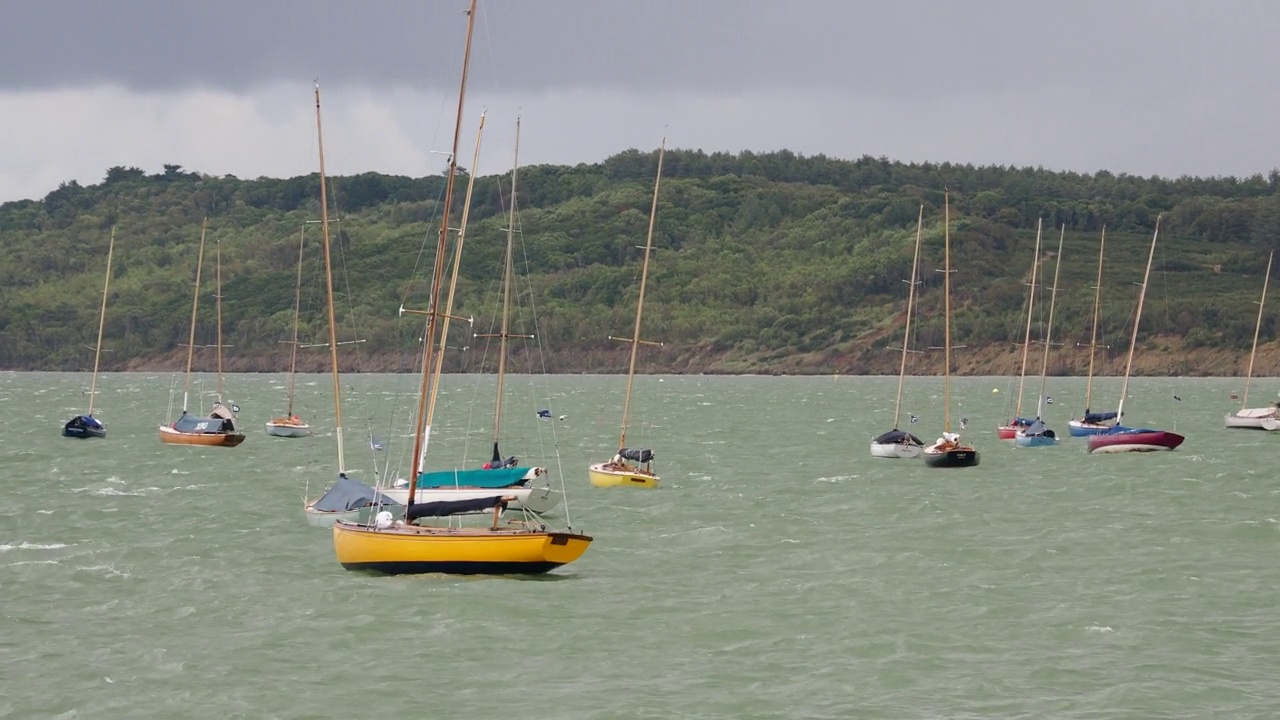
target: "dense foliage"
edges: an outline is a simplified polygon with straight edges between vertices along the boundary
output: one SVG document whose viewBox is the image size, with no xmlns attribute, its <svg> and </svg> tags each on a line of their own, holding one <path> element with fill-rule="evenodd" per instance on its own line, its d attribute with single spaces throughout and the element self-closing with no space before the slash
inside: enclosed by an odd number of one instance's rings
<svg viewBox="0 0 1280 720">
<path fill-rule="evenodd" d="M 976 349 L 1021 342 L 1036 223 L 1043 220 L 1046 258 L 1066 227 L 1055 333 L 1066 348 L 1089 342 L 1100 232 L 1107 226 L 1100 328 L 1114 351 L 1123 344 L 1157 215 L 1163 218 L 1141 337 L 1170 339 L 1182 348 L 1248 349 L 1268 252 L 1280 235 L 1280 173 L 1246 178 L 1157 178 L 949 164 L 906 164 L 868 157 L 850 161 L 784 152 L 737 154 L 674 151 L 666 153 L 643 335 L 665 345 L 642 352 L 645 372 L 895 372 L 903 315 L 918 210 L 925 221 L 920 310 L 914 342 L 921 347 L 942 343 L 941 281 L 944 187 L 950 191 L 955 343 Z M 292 332 L 299 231 L 306 226 L 301 334 L 304 342 L 327 342 L 320 243 L 318 176 L 254 180 L 205 176 L 168 164 L 160 174 L 115 166 L 97 186 L 64 183 L 41 200 L 0 205 L 0 368 L 79 369 L 90 363 L 110 229 L 118 232 L 105 336 L 107 369 L 171 366 L 185 356 L 200 225 L 207 216 L 209 228 L 196 345 L 213 344 L 215 276 L 221 276 L 223 340 L 230 369 L 280 370 Z M 522 167 L 517 215 L 523 327 L 538 338 L 517 351 L 532 353 L 552 372 L 617 371 L 624 367 L 620 344 L 608 336 L 630 334 L 657 155 L 629 149 L 596 165 Z M 444 186 L 443 177 L 412 178 L 368 173 L 332 179 L 332 240 L 341 340 L 360 339 L 361 369 L 406 369 L 410 364 L 422 326 L 397 310 L 424 306 Z M 497 308 L 510 175 L 476 177 L 455 314 L 477 317 L 476 333 Z M 303 366 L 324 367 L 322 353 L 308 351 Z M 1265 317 L 1262 337 L 1274 338 L 1276 322 Z M 1037 310 L 1035 337 L 1045 320 Z M 208 347 L 199 361 L 209 369 Z"/>
</svg>

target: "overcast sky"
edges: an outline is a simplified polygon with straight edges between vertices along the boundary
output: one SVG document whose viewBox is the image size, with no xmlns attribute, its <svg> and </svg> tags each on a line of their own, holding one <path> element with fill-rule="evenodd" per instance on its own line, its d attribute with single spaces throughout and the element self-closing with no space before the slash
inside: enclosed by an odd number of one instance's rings
<svg viewBox="0 0 1280 720">
<path fill-rule="evenodd" d="M 852 159 L 866 154 L 900 160 L 996 164 L 1167 176 L 1264 174 L 1280 164 L 1277 74 L 1280 62 L 1280 3 L 1263 0 L 1115 0 L 1111 1 L 1013 0 L 480 0 L 460 157 L 469 166 L 480 111 L 488 110 L 480 174 L 509 171 L 516 113 L 522 115 L 521 164 L 595 162 L 628 148 L 655 149 L 665 132 L 670 147 L 730 151 L 783 149 Z M 314 80 L 321 85 L 327 170 L 336 175 L 375 171 L 419 177 L 441 171 L 451 141 L 468 0 L 121 0 L 11 0 L 4 4 L 0 41 L 0 201 L 42 197 L 66 180 L 97 184 L 111 165 L 135 166 L 157 173 L 166 162 L 213 175 L 287 177 L 315 172 Z"/>
</svg>

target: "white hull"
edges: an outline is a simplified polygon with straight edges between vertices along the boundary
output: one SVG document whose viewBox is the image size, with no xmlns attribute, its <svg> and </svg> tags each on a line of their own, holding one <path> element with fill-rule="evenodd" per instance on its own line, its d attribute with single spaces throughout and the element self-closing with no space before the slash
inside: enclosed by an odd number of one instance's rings
<svg viewBox="0 0 1280 720">
<path fill-rule="evenodd" d="M 923 450 L 920 446 L 897 443 L 878 443 L 872 442 L 870 446 L 871 457 L 897 459 L 911 459 L 920 457 Z"/>
<path fill-rule="evenodd" d="M 279 437 L 294 438 L 306 436 L 310 434 L 310 429 L 308 425 L 291 425 L 275 424 L 268 422 L 266 425 L 266 431 L 268 435 Z"/>
<path fill-rule="evenodd" d="M 1238 428 L 1272 430 L 1280 429 L 1280 422 L 1277 418 L 1275 408 L 1247 408 L 1225 416 L 1224 423 L 1226 428 Z"/>
<path fill-rule="evenodd" d="M 304 513 L 307 519 L 308 525 L 315 527 L 332 527 L 338 520 L 355 521 L 359 519 L 360 509 L 335 512 L 326 512 L 313 510 L 309 501 L 304 507 Z"/>
<path fill-rule="evenodd" d="M 540 514 L 553 510 L 563 502 L 563 495 L 560 491 L 547 487 L 509 487 L 507 488 L 441 488 L 419 489 L 415 495 L 415 503 L 463 500 L 492 497 L 496 495 L 510 495 L 517 499 L 508 506 L 517 509 L 523 507 Z M 409 488 L 401 488 L 379 489 L 385 496 L 403 505 L 407 505 Z"/>
</svg>

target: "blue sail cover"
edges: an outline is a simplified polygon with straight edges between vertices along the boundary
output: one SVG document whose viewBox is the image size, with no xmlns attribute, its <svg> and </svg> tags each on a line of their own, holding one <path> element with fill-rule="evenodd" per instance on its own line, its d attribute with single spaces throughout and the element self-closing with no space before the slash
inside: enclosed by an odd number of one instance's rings
<svg viewBox="0 0 1280 720">
<path fill-rule="evenodd" d="M 1023 427 L 1023 428 L 1031 426 L 1035 421 L 1034 419 L 1030 418 L 1017 417 L 1012 420 L 1009 425 L 1011 427 Z"/>
<path fill-rule="evenodd" d="M 895 429 L 878 436 L 871 441 L 877 444 L 907 444 L 923 446 L 923 442 L 917 437 L 909 433 Z"/>
<path fill-rule="evenodd" d="M 1108 412 L 1094 413 L 1086 410 L 1084 414 L 1083 422 L 1089 424 L 1097 424 L 1117 418 L 1117 412 Z"/>
<path fill-rule="evenodd" d="M 354 510 L 375 504 L 390 505 L 399 505 L 395 501 L 383 495 L 367 485 L 351 479 L 344 475 L 339 475 L 334 485 L 320 498 L 312 505 L 313 509 L 325 512 L 337 512 Z"/>
<path fill-rule="evenodd" d="M 525 484 L 524 478 L 534 470 L 532 467 L 509 467 L 511 468 L 447 470 L 423 472 L 419 474 L 416 486 L 420 489 L 457 487 L 502 488 Z"/>
<path fill-rule="evenodd" d="M 410 523 L 422 517 L 443 517 L 460 514 L 483 512 L 499 506 L 506 510 L 507 503 L 501 495 L 488 497 L 449 501 L 440 501 L 417 504 L 407 507 L 405 520 Z"/>
<path fill-rule="evenodd" d="M 202 417 L 185 413 L 171 426 L 177 431 L 190 434 L 209 434 L 232 433 L 236 432 L 234 424 L 231 420 L 219 417 Z"/>
</svg>

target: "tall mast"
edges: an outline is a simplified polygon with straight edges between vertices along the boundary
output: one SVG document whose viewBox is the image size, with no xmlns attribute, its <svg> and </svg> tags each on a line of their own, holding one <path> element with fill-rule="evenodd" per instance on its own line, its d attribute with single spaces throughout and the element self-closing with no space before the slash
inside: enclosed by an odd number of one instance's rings
<svg viewBox="0 0 1280 720">
<path fill-rule="evenodd" d="M 1269 275 L 1274 254 L 1274 250 L 1269 256 L 1268 265 L 1261 297 L 1259 303 L 1259 307 L 1252 347 L 1245 383 L 1241 408 L 1244 409 L 1247 405 L 1248 393 L 1257 346 L 1263 310 L 1269 279 Z"/>
<path fill-rule="evenodd" d="M 1089 361 L 1088 378 L 1086 388 L 1085 411 L 1086 415 L 1091 408 L 1091 391 L 1094 372 L 1094 361 L 1095 357 L 1097 328 L 1100 314 L 1100 299 L 1103 262 L 1103 253 L 1105 245 L 1105 224 L 1102 229 L 1099 251 L 1099 256 L 1093 312 L 1093 321 L 1091 335 Z"/>
<path fill-rule="evenodd" d="M 517 196 L 517 179 L 520 131 L 520 118 L 517 116 L 515 145 L 511 185 L 511 192 L 506 242 L 503 283 L 504 287 L 502 315 L 499 339 L 499 352 L 497 386 L 497 395 L 493 431 L 493 449 L 492 460 L 497 461 L 502 460 L 499 448 L 499 435 L 502 412 L 503 391 L 509 332 L 509 318 L 514 270 L 513 265 L 513 254 L 515 219 Z"/>
<path fill-rule="evenodd" d="M 1013 423 L 1016 424 L 1021 415 L 1021 408 L 1025 382 L 1025 374 L 1028 354 L 1036 288 L 1037 271 L 1040 261 L 1040 252 L 1042 232 L 1042 218 L 1039 218 L 1037 226 L 1037 232 L 1035 245 L 1029 297 L 1027 308 L 1027 320 L 1021 362 L 1019 388 Z"/>
<path fill-rule="evenodd" d="M 909 292 L 900 369 L 893 427 L 896 431 L 899 425 L 901 401 L 904 383 L 906 361 L 908 352 L 913 304 L 917 279 L 918 265 L 922 234 L 922 226 L 924 205 L 921 203 L 919 210 L 916 237 L 911 274 L 909 282 Z"/>
<path fill-rule="evenodd" d="M 91 383 L 88 415 L 92 417 L 94 406 L 94 401 L 96 394 L 96 383 L 98 374 L 103 332 L 105 320 L 105 312 L 111 274 L 112 258 L 116 229 L 113 225 L 110 238 L 103 294 L 100 309 L 100 314 L 92 378 Z"/>
<path fill-rule="evenodd" d="M 188 350 L 182 410 L 184 414 L 188 411 L 188 402 L 191 379 L 191 371 L 193 358 L 194 342 L 203 254 L 207 228 L 207 216 L 202 223 L 202 229 L 198 255 L 196 276 L 189 335 Z"/>
<path fill-rule="evenodd" d="M 1142 284 L 1138 300 L 1128 357 L 1126 362 L 1125 373 L 1116 420 L 1116 426 L 1123 423 L 1123 407 L 1126 396 L 1139 326 L 1152 262 L 1160 225 L 1161 216 L 1158 215 Z"/>
<path fill-rule="evenodd" d="M 949 191 L 944 191 L 944 315 L 945 319 L 944 342 L 944 433 L 950 433 L 949 391 L 950 385 L 950 360 L 951 344 L 950 340 L 951 324 L 950 301 L 950 272 L 949 219 Z"/>
<path fill-rule="evenodd" d="M 1055 262 L 1054 282 L 1051 292 L 1048 322 L 1046 327 L 1040 377 L 1040 389 L 1037 404 L 1037 419 L 1043 418 L 1043 405 L 1045 398 L 1045 387 L 1047 371 L 1047 362 L 1051 345 L 1051 339 L 1060 267 L 1061 255 L 1065 234 L 1065 223 L 1061 231 L 1058 252 Z"/>
<path fill-rule="evenodd" d="M 438 306 L 443 275 L 444 257 L 447 246 L 448 222 L 453 199 L 457 165 L 456 159 L 460 136 L 466 84 L 475 18 L 476 0 L 471 0 L 467 13 L 468 21 L 453 142 L 448 166 L 445 196 L 433 275 L 428 323 L 423 356 L 422 377 L 416 427 L 411 477 L 407 505 L 412 506 L 414 502 L 418 476 L 422 467 L 422 453 L 428 428 L 427 419 L 428 413 L 433 411 L 435 400 L 433 392 L 428 408 L 429 370 L 433 356 L 439 311 Z"/>
<path fill-rule="evenodd" d="M 221 273 L 220 254 L 220 237 L 215 246 L 216 263 L 215 272 L 215 296 L 216 318 L 216 347 L 217 369 L 217 402 L 222 404 L 223 396 L 223 366 L 222 343 Z"/>
<path fill-rule="evenodd" d="M 627 382 L 619 444 L 619 448 L 626 448 L 626 436 L 638 347 L 640 343 L 640 331 L 648 269 L 652 246 L 652 239 L 655 223 L 660 183 L 665 152 L 665 135 L 660 145 L 657 170 L 644 252 L 636 315 L 632 338 Z"/>
<path fill-rule="evenodd" d="M 318 83 L 315 87 L 316 115 L 318 146 L 322 236 L 326 275 L 326 289 L 331 373 L 335 415 L 335 426 L 339 475 L 345 474 L 343 427 L 341 408 L 339 371 L 337 349 L 330 239 L 327 193 L 327 181 L 325 173 L 320 105 L 320 94 Z"/>
<path fill-rule="evenodd" d="M 298 347 L 298 328 L 300 316 L 300 301 L 302 274 L 302 267 L 305 238 L 305 224 L 300 231 L 299 256 L 295 289 L 295 313 L 291 348 L 290 375 L 286 416 L 292 418 L 296 379 L 296 359 Z"/>
</svg>

